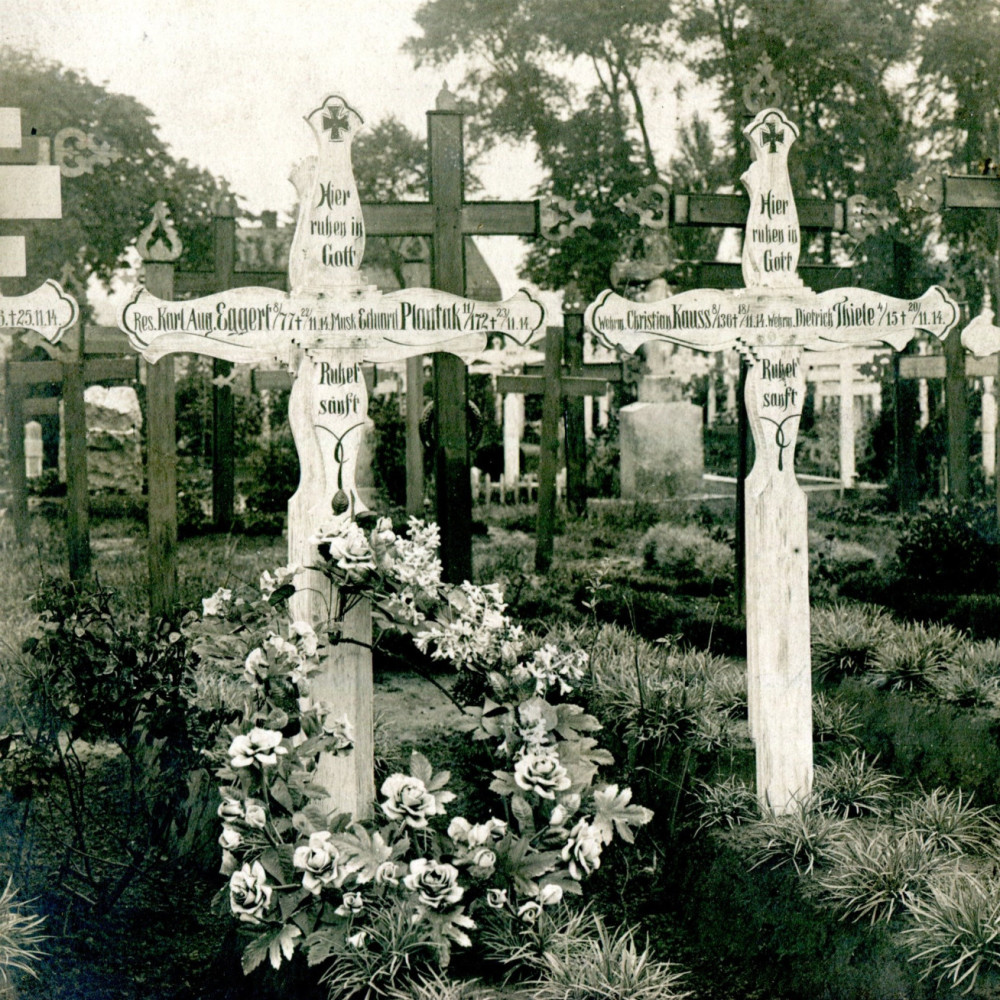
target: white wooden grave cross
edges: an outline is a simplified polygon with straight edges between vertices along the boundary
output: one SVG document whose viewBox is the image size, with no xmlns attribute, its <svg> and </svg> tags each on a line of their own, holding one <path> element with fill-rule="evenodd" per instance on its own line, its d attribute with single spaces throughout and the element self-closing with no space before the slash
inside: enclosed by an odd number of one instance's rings
<svg viewBox="0 0 1000 1000">
<path fill-rule="evenodd" d="M 1000 329 L 994 322 L 994 312 L 991 305 L 989 292 L 986 291 L 980 313 L 964 329 L 961 336 L 962 345 L 978 359 L 988 359 L 985 364 L 992 369 L 994 391 L 1000 392 Z M 987 461 L 986 451 L 992 443 L 993 472 L 996 478 L 996 511 L 1000 521 L 1000 461 L 996 461 L 1000 448 L 1000 438 L 996 403 L 992 400 L 992 408 L 987 406 L 988 393 L 984 388 L 982 416 L 982 426 L 984 465 Z M 970 366 L 967 360 L 965 370 L 968 375 Z M 983 370 L 982 377 L 989 378 Z"/>
<path fill-rule="evenodd" d="M 586 326 L 607 343 L 633 351 L 647 340 L 658 338 L 704 351 L 736 346 L 748 355 L 751 365 L 746 384 L 746 406 L 756 449 L 756 461 L 746 484 L 746 571 L 748 687 L 751 732 L 756 746 L 758 795 L 765 806 L 779 814 L 798 810 L 812 789 L 811 679 L 806 498 L 794 474 L 794 451 L 805 392 L 802 350 L 885 341 L 900 350 L 919 329 L 943 337 L 958 319 L 958 307 L 945 291 L 935 285 L 917 300 L 901 300 L 853 287 L 816 293 L 804 287 L 797 273 L 800 231 L 786 157 L 799 131 L 780 109 L 766 107 L 744 130 L 752 151 L 752 164 L 742 178 L 751 198 L 741 259 L 745 290 L 694 289 L 653 303 L 635 303 L 606 290 L 585 311 Z"/>
<path fill-rule="evenodd" d="M 240 288 L 182 302 L 163 301 L 140 287 L 121 311 L 118 324 L 148 361 L 179 352 L 198 353 L 231 362 L 280 365 L 294 373 L 289 416 L 301 468 L 300 484 L 289 504 L 289 564 L 309 568 L 319 560 L 311 537 L 343 509 L 352 516 L 366 509 L 356 486 L 356 471 L 363 448 L 368 401 L 362 362 L 386 363 L 439 350 L 468 357 L 485 349 L 489 334 L 502 333 L 517 341 L 527 341 L 544 323 L 543 307 L 523 292 L 502 303 L 481 303 L 431 289 L 406 289 L 385 295 L 361 282 L 365 229 L 351 164 L 351 143 L 363 120 L 341 96 L 329 96 L 305 118 L 318 143 L 318 154 L 297 167 L 292 176 L 299 195 L 299 215 L 289 257 L 289 294 L 269 288 Z M 359 817 L 370 815 L 374 799 L 371 654 L 371 615 L 365 603 L 348 612 L 341 635 L 352 641 L 338 644 L 314 687 L 314 695 L 348 715 L 356 733 L 353 754 L 321 761 L 319 780 L 329 791 L 332 807 Z M 318 571 L 307 569 L 299 573 L 292 614 L 323 628 L 333 597 Z"/>
</svg>

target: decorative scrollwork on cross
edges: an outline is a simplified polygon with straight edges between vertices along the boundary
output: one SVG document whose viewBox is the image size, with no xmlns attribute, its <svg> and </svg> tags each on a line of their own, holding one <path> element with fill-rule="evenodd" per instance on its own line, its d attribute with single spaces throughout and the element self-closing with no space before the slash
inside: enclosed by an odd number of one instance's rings
<svg viewBox="0 0 1000 1000">
<path fill-rule="evenodd" d="M 93 134 L 89 134 L 76 127 L 67 127 L 55 134 L 53 146 L 53 158 L 55 165 L 59 166 L 61 175 L 65 177 L 74 177 L 93 172 L 94 166 L 107 166 L 122 158 L 122 152 L 108 143 L 99 141 Z"/>
<path fill-rule="evenodd" d="M 930 213 L 940 210 L 943 201 L 943 183 L 941 173 L 930 170 L 925 170 L 913 175 L 909 180 L 897 182 L 895 190 L 903 210 Z"/>
<path fill-rule="evenodd" d="M 765 52 L 756 65 L 752 78 L 743 86 L 742 97 L 744 105 L 749 114 L 755 115 L 765 108 L 782 106 L 782 96 L 781 81 L 769 56 Z"/>
<path fill-rule="evenodd" d="M 581 212 L 577 210 L 576 203 L 557 196 L 550 196 L 541 200 L 540 224 L 542 236 L 551 242 L 559 242 L 571 236 L 579 228 L 590 228 L 595 221 L 592 210 Z"/>
<path fill-rule="evenodd" d="M 170 262 L 179 258 L 183 250 L 183 245 L 173 225 L 166 202 L 160 200 L 154 205 L 152 221 L 141 231 L 137 240 L 137 249 L 143 261 L 162 262 Z"/>
<path fill-rule="evenodd" d="M 662 184 L 654 183 L 644 187 L 634 194 L 630 193 L 615 201 L 615 206 L 625 214 L 637 217 L 640 225 L 651 229 L 660 230 L 667 228 L 669 220 L 670 199 L 668 190 Z"/>
<path fill-rule="evenodd" d="M 891 368 L 892 362 L 892 356 L 888 354 L 875 354 L 871 361 L 863 363 L 858 366 L 858 371 L 861 376 L 876 381 L 881 381 Z"/>
<path fill-rule="evenodd" d="M 847 200 L 847 232 L 859 242 L 877 233 L 885 230 L 898 221 L 897 217 L 881 206 L 862 195 L 852 195 Z"/>
</svg>

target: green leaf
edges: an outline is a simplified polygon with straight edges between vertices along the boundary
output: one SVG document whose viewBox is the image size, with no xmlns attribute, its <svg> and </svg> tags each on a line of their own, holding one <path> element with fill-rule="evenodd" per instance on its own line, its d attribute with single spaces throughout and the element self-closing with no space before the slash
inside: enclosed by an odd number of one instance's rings
<svg viewBox="0 0 1000 1000">
<path fill-rule="evenodd" d="M 277 850 L 273 848 L 269 848 L 262 853 L 258 859 L 265 871 L 276 883 L 281 884 L 285 883 L 285 875 L 281 857 Z"/>
<path fill-rule="evenodd" d="M 307 955 L 307 965 L 312 966 L 320 964 L 339 952 L 345 946 L 347 933 L 347 922 L 321 928 L 307 937 L 303 945 Z"/>
<path fill-rule="evenodd" d="M 295 594 L 296 590 L 295 586 L 289 583 L 275 589 L 268 599 L 267 604 L 274 606 L 287 600 Z"/>
<path fill-rule="evenodd" d="M 529 836 L 533 836 L 536 828 L 535 826 L 533 809 L 525 797 L 522 794 L 514 793 L 511 799 L 511 808 L 514 816 L 517 820 L 519 824 L 521 832 Z"/>
<path fill-rule="evenodd" d="M 251 942 L 243 952 L 241 964 L 244 975 L 248 975 L 262 963 L 267 956 L 269 944 L 269 935 L 260 935 Z"/>
<path fill-rule="evenodd" d="M 493 772 L 496 779 L 489 786 L 490 790 L 502 796 L 506 796 L 516 794 L 519 790 L 512 773 L 498 770 Z"/>
<path fill-rule="evenodd" d="M 418 751 L 414 750 L 411 755 L 410 762 L 410 775 L 424 782 L 425 784 L 431 781 L 433 773 L 432 767 L 428 759 Z"/>
<path fill-rule="evenodd" d="M 290 813 L 295 813 L 294 804 L 287 785 L 282 779 L 276 778 L 269 787 L 269 791 L 272 799 L 278 803 Z"/>
<path fill-rule="evenodd" d="M 275 969 L 279 969 L 283 958 L 290 960 L 294 951 L 297 939 L 302 936 L 302 932 L 298 927 L 291 924 L 285 924 L 269 943 L 268 952 L 271 966 Z"/>
<path fill-rule="evenodd" d="M 653 812 L 645 807 L 629 804 L 632 796 L 631 789 L 625 788 L 620 793 L 617 785 L 610 785 L 594 793 L 595 817 L 592 824 L 605 844 L 611 843 L 615 829 L 621 838 L 628 843 L 634 843 L 634 835 L 631 828 L 646 824 L 653 818 Z"/>
<path fill-rule="evenodd" d="M 352 832 L 337 835 L 332 839 L 341 853 L 341 865 L 354 874 L 355 880 L 359 885 L 369 882 L 373 879 L 379 866 L 386 861 L 393 860 L 393 848 L 387 844 L 381 833 L 370 834 L 363 826 L 356 824 L 351 827 Z"/>
</svg>

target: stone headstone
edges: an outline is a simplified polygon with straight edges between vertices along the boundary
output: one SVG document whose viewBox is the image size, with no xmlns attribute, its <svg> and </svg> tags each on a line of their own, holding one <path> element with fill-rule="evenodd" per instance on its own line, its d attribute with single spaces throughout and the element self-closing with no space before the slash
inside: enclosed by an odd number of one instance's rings
<svg viewBox="0 0 1000 1000">
<path fill-rule="evenodd" d="M 25 424 L 24 431 L 24 447 L 26 475 L 30 480 L 41 476 L 43 469 L 43 454 L 42 425 L 36 421 L 30 421 Z"/>
<path fill-rule="evenodd" d="M 681 400 L 673 402 L 637 402 L 623 407 L 619 413 L 620 463 L 620 486 L 622 499 L 658 499 L 689 494 L 698 490 L 701 483 L 704 464 L 703 429 L 701 409 L 695 405 Z"/>
</svg>

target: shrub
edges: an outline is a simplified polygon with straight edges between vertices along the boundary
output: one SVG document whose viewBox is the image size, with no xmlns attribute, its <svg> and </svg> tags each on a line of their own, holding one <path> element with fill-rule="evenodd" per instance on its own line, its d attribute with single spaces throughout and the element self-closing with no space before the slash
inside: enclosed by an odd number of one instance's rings
<svg viewBox="0 0 1000 1000">
<path fill-rule="evenodd" d="M 865 815 L 880 816 L 890 803 L 890 789 L 895 779 L 892 775 L 875 769 L 874 762 L 868 762 L 863 751 L 859 748 L 835 761 L 815 768 L 813 791 L 818 800 L 820 809 L 845 819 L 854 818 Z"/>
<path fill-rule="evenodd" d="M 753 851 L 753 868 L 765 865 L 780 867 L 790 862 L 798 874 L 809 874 L 819 865 L 828 861 L 834 849 L 844 838 L 845 822 L 815 809 L 813 803 L 804 803 L 801 808 L 790 814 L 778 816 L 769 815 L 747 828 L 752 838 L 759 845 Z"/>
<path fill-rule="evenodd" d="M 837 603 L 827 608 L 814 609 L 811 618 L 811 643 L 813 672 L 817 679 L 824 682 L 837 682 L 845 676 L 864 673 L 870 666 L 875 652 L 885 640 L 887 632 L 893 628 L 893 621 L 887 613 L 875 606 L 844 603 Z"/>
<path fill-rule="evenodd" d="M 1000 549 L 995 512 L 992 505 L 968 503 L 960 506 L 942 500 L 922 503 L 918 512 L 901 517 L 896 557 L 903 582 L 919 585 L 920 589 L 932 588 L 942 592 L 969 593 L 988 593 L 997 590 L 997 573 Z"/>
<path fill-rule="evenodd" d="M 882 921 L 889 922 L 909 904 L 926 892 L 934 876 L 950 863 L 948 856 L 938 851 L 933 844 L 914 834 L 902 836 L 894 829 L 887 827 L 872 828 L 852 824 L 846 837 L 842 838 L 829 853 L 830 868 L 817 874 L 816 881 L 821 894 L 848 918 L 855 921 L 866 920 L 873 924 Z"/>
<path fill-rule="evenodd" d="M 880 689 L 919 692 L 932 691 L 938 678 L 953 660 L 962 642 L 962 635 L 950 626 L 907 624 L 897 629 L 888 637 L 884 636 L 872 659 L 871 681 Z"/>
<path fill-rule="evenodd" d="M 543 974 L 533 985 L 533 1000 L 606 1000 L 610 998 L 627 998 L 631 1000 L 678 1000 L 691 994 L 678 988 L 684 976 L 672 963 L 654 960 L 647 945 L 640 951 L 631 928 L 610 931 L 599 917 L 594 917 L 594 934 L 563 936 L 555 942 L 557 946 L 546 952 Z"/>
<path fill-rule="evenodd" d="M 857 734 L 862 727 L 857 707 L 838 698 L 828 696 L 822 692 L 816 692 L 812 698 L 813 738 L 814 744 L 833 746 L 839 743 L 858 743 L 859 739 Z"/>
<path fill-rule="evenodd" d="M 9 877 L 7 883 L 0 895 L 0 985 L 9 986 L 14 969 L 36 977 L 34 965 L 42 956 L 40 947 L 45 938 L 41 931 L 44 918 L 33 914 L 18 902 L 16 892 Z"/>
<path fill-rule="evenodd" d="M 942 788 L 936 788 L 929 793 L 911 799 L 896 813 L 895 822 L 905 834 L 914 834 L 930 845 L 958 853 L 984 853 L 992 849 L 998 830 L 990 808 L 985 807 L 973 808 L 971 804 L 972 796 L 964 797 L 961 789 L 946 791 Z"/>
<path fill-rule="evenodd" d="M 715 783 L 698 782 L 696 800 L 700 808 L 698 830 L 719 826 L 724 826 L 729 829 L 759 817 L 760 811 L 755 790 L 732 774 L 726 778 Z"/>
<path fill-rule="evenodd" d="M 275 437 L 267 445 L 255 452 L 248 461 L 248 481 L 242 485 L 246 495 L 247 523 L 263 523 L 276 527 L 280 532 L 289 499 L 297 489 L 299 478 L 299 468 L 297 452 L 290 434 Z"/>
<path fill-rule="evenodd" d="M 954 988 L 965 986 L 965 993 L 973 990 L 980 974 L 988 970 L 1000 970 L 1000 885 L 993 879 L 986 879 L 964 872 L 955 872 L 949 877 L 933 883 L 925 896 L 908 901 L 908 910 L 913 923 L 902 932 L 902 939 L 914 951 L 911 960 L 924 966 L 923 979 L 937 973 L 939 984 L 949 980 Z"/>
<path fill-rule="evenodd" d="M 731 582 L 734 572 L 734 553 L 725 545 L 715 540 L 703 529 L 695 525 L 680 525 L 669 523 L 660 523 L 650 528 L 641 540 L 640 548 L 646 569 L 660 571 L 682 583 L 703 583 L 711 585 L 718 581 Z"/>
</svg>

